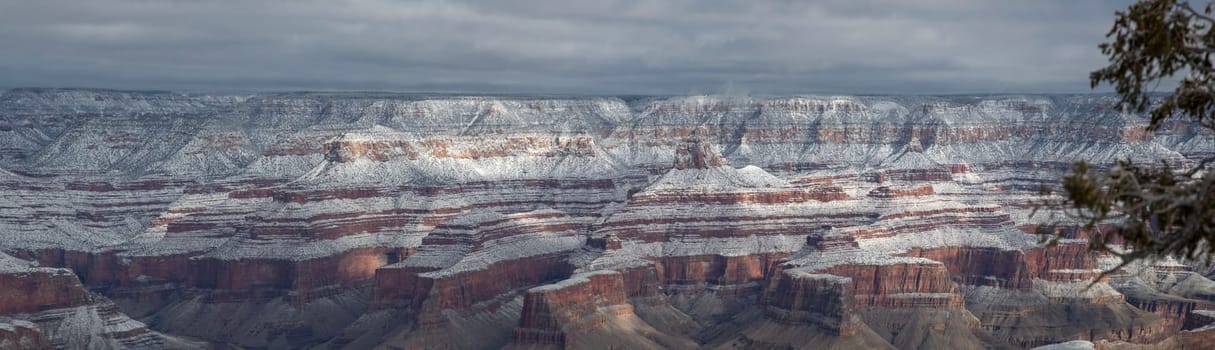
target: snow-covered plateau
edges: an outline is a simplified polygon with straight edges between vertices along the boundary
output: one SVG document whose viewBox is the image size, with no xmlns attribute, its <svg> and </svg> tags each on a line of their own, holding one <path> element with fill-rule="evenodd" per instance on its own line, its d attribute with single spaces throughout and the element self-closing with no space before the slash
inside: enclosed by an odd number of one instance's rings
<svg viewBox="0 0 1215 350">
<path fill-rule="evenodd" d="M 678 97 L 473 96 L 381 93 L 287 93 L 217 94 L 69 89 L 12 89 L 0 93 L 0 348 L 610 348 L 1114 348 L 1134 346 L 1173 348 L 1215 340 L 1215 282 L 1200 263 L 1174 260 L 1139 264 L 1105 276 L 1113 258 L 1087 251 L 1085 231 L 1049 246 L 1037 234 L 1040 225 L 1069 224 L 1049 211 L 1031 215 L 1042 185 L 1051 186 L 1078 160 L 1104 167 L 1122 159 L 1184 168 L 1215 152 L 1215 135 L 1184 123 L 1146 133 L 1146 118 L 1127 113 L 1109 95 Z"/>
</svg>

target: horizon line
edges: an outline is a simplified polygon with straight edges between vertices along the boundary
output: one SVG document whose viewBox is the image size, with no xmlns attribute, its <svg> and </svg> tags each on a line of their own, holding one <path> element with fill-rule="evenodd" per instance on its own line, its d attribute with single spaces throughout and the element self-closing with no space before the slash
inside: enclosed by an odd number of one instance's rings
<svg viewBox="0 0 1215 350">
<path fill-rule="evenodd" d="M 144 88 L 118 88 L 75 86 L 22 86 L 20 87 L 0 88 L 0 92 L 52 90 L 71 91 L 89 91 L 127 93 L 162 93 L 187 95 L 194 94 L 245 94 L 262 95 L 285 94 L 385 94 L 427 96 L 463 96 L 467 97 L 488 96 L 577 97 L 677 97 L 700 96 L 729 97 L 782 97 L 815 96 L 895 97 L 902 96 L 1026 96 L 1103 96 L 1118 95 L 1112 91 L 1064 92 L 979 92 L 902 93 L 898 92 L 882 93 L 816 92 L 811 91 L 796 93 L 690 93 L 686 94 L 670 93 L 591 93 L 513 92 L 444 91 L 373 89 L 281 89 L 239 88 L 186 89 Z M 1149 94 L 1166 94 L 1170 91 L 1153 91 Z"/>
</svg>

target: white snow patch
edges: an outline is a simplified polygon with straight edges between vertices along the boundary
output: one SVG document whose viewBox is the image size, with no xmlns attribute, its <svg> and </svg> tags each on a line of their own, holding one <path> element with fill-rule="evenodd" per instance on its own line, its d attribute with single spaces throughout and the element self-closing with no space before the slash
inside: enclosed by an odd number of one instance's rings
<svg viewBox="0 0 1215 350">
<path fill-rule="evenodd" d="M 1087 279 L 1079 281 L 1060 282 L 1043 280 L 1035 278 L 1033 281 L 1033 288 L 1040 293 L 1049 298 L 1056 299 L 1092 299 L 1106 297 L 1116 297 L 1123 295 L 1107 283 L 1103 282 L 1094 284 L 1091 279 Z"/>
<path fill-rule="evenodd" d="M 1033 348 L 1030 350 L 1091 350 L 1095 349 L 1094 343 L 1084 340 L 1075 340 L 1062 343 L 1052 344 Z"/>
<path fill-rule="evenodd" d="M 589 283 L 591 277 L 596 276 L 618 275 L 619 272 L 611 270 L 601 270 L 599 271 L 595 271 L 575 274 L 564 280 L 554 283 L 531 288 L 527 292 L 542 292 L 553 291 L 571 287 L 583 283 Z"/>
</svg>

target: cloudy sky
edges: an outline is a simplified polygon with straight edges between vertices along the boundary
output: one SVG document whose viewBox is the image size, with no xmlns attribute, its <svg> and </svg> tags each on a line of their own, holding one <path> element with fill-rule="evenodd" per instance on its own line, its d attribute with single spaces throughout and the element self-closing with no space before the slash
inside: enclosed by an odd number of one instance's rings
<svg viewBox="0 0 1215 350">
<path fill-rule="evenodd" d="M 551 0 L 529 1 L 471 0 L 329 0 L 259 1 L 237 0 L 0 0 L 0 89 L 23 86 L 199 90 L 374 90 L 497 93 L 629 94 L 747 93 L 758 94 L 825 93 L 945 93 L 1088 92 L 1087 73 L 1106 61 L 1097 48 L 1112 22 L 1114 13 L 1130 1 L 831 0 L 827 1 L 693 0 Z"/>
</svg>

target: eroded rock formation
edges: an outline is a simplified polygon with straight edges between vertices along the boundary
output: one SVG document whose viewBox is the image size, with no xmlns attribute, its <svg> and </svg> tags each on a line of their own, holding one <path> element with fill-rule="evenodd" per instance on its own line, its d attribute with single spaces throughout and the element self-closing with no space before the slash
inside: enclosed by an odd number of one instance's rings
<svg viewBox="0 0 1215 350">
<path fill-rule="evenodd" d="M 235 346 L 266 348 L 604 348 L 1022 348 L 1080 340 L 1099 346 L 1185 348 L 1208 342 L 1215 283 L 1188 262 L 1156 262 L 1099 278 L 1112 259 L 1087 253 L 1082 231 L 1051 247 L 1041 245 L 1036 228 L 1055 224 L 1047 215 L 1029 216 L 1036 193 L 1078 159 L 1102 166 L 1121 158 L 1179 163 L 1215 152 L 1208 136 L 1180 123 L 1147 133 L 1143 118 L 1124 114 L 1107 96 L 849 97 L 726 98 L 706 96 L 659 98 L 482 97 L 390 94 L 272 93 L 239 96 L 65 89 L 14 89 L 0 95 L 0 286 L 0 348 L 74 348 L 96 343 L 115 348 Z"/>
</svg>

